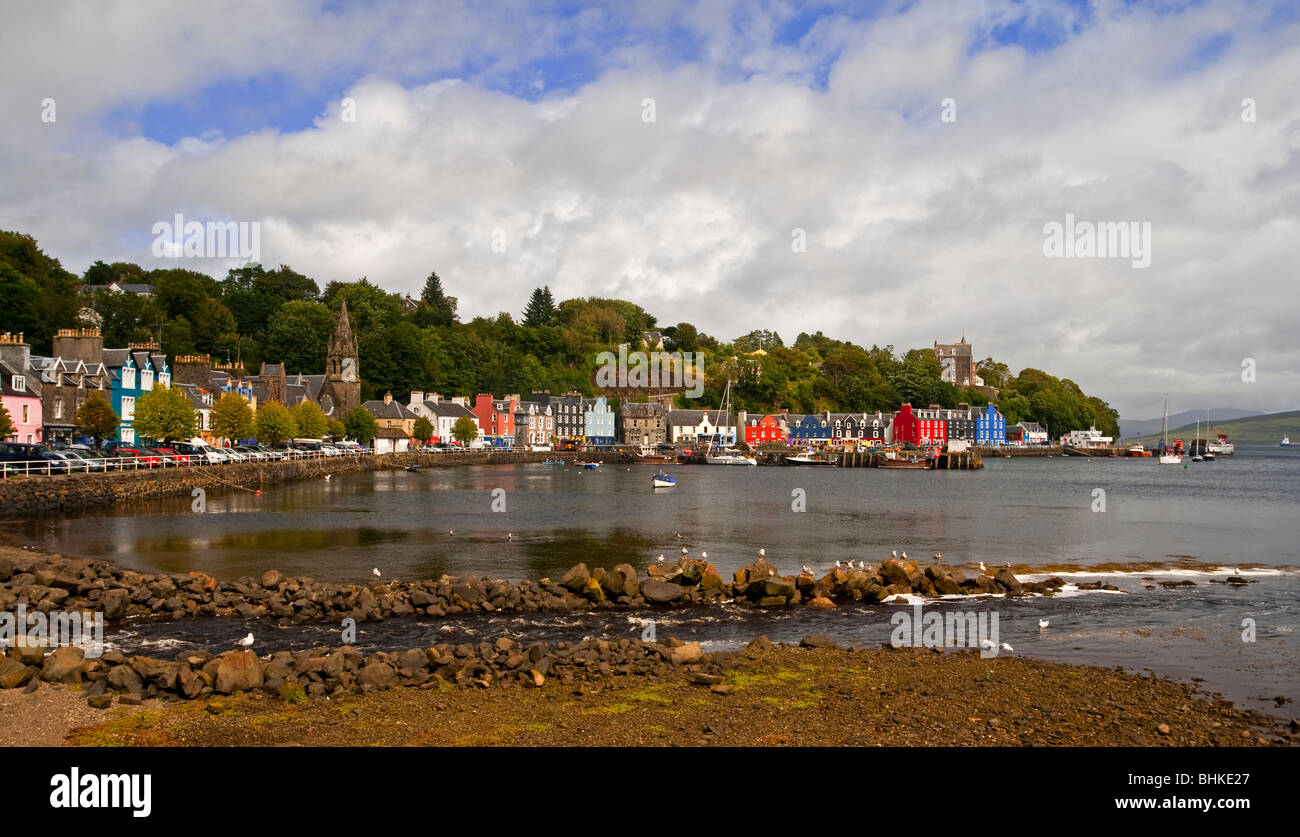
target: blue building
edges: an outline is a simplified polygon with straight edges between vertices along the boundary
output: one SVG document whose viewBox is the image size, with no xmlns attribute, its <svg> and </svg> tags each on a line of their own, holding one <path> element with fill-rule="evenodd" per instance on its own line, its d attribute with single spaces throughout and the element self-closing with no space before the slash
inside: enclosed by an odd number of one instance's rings
<svg viewBox="0 0 1300 837">
<path fill-rule="evenodd" d="M 976 412 L 976 445 L 1006 445 L 1006 428 L 1005 419 L 993 403 L 989 403 L 982 413 Z"/>
<path fill-rule="evenodd" d="M 831 424 L 824 415 L 816 414 L 802 415 L 796 422 L 794 415 L 789 417 L 790 425 L 790 444 L 822 444 L 827 443 L 831 440 L 833 431 Z"/>
<path fill-rule="evenodd" d="M 613 410 L 609 405 L 605 397 L 582 398 L 584 410 L 584 431 L 583 435 L 587 444 L 598 445 L 613 445 L 615 441 L 615 415 Z"/>
<path fill-rule="evenodd" d="M 108 371 L 112 387 L 111 404 L 120 419 L 118 442 L 129 447 L 137 442 L 133 426 L 136 400 L 145 393 L 151 391 L 156 382 L 165 388 L 170 387 L 170 368 L 164 355 L 156 344 L 131 344 L 127 349 L 103 349 L 103 362 Z"/>
</svg>

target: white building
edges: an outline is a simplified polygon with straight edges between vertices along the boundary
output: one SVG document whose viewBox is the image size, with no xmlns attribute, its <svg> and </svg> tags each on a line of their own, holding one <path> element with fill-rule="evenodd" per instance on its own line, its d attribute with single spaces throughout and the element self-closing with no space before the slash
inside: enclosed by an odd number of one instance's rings
<svg viewBox="0 0 1300 837">
<path fill-rule="evenodd" d="M 1070 431 L 1066 436 L 1062 437 L 1062 445 L 1080 448 L 1098 448 L 1111 446 L 1114 437 L 1104 436 L 1095 427 L 1091 427 L 1087 430 L 1078 430 Z"/>
</svg>

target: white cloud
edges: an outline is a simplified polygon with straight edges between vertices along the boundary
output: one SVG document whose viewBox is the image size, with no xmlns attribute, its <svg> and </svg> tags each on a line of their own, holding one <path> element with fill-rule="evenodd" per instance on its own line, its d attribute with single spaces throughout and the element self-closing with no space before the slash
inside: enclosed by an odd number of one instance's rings
<svg viewBox="0 0 1300 837">
<path fill-rule="evenodd" d="M 264 262 L 290 264 L 322 283 L 360 277 L 414 295 L 434 268 L 467 315 L 520 312 L 532 287 L 547 283 L 561 295 L 617 295 L 636 300 L 667 324 L 686 319 L 723 338 L 766 326 L 790 341 L 802 330 L 903 349 L 966 335 L 984 355 L 1066 376 L 1132 415 L 1154 414 L 1166 390 L 1182 405 L 1293 408 L 1300 374 L 1295 334 L 1293 257 L 1300 207 L 1300 105 L 1289 85 L 1300 73 L 1297 26 L 1262 26 L 1267 10 L 1223 3 L 1158 18 L 1146 10 L 1094 8 L 1092 24 L 1056 49 L 1032 53 L 1016 47 L 971 51 L 1009 7 L 988 4 L 919 3 L 869 22 L 823 18 L 798 45 L 773 43 L 774 22 L 710 3 L 662 19 L 656 3 L 640 8 L 647 21 L 672 20 L 707 39 L 703 63 L 675 65 L 636 40 L 616 46 L 607 71 L 581 89 L 526 102 L 482 86 L 545 54 L 549 38 L 594 38 L 608 20 L 592 12 L 565 26 L 515 11 L 402 10 L 320 15 L 309 4 L 286 5 L 273 21 L 251 12 L 196 26 L 163 7 L 123 5 L 91 22 L 54 4 L 25 9 L 0 45 L 0 107 L 24 114 L 0 142 L 0 216 L 77 271 L 97 258 L 150 264 L 148 229 L 176 212 L 261 221 Z M 185 96 L 224 78 L 276 71 L 312 79 L 353 64 L 367 75 L 320 98 L 320 115 L 310 129 L 187 139 L 171 146 L 102 129 L 104 114 L 124 105 Z M 1069 212 L 1082 219 L 1151 221 L 1155 232 L 1152 267 L 1135 271 L 1123 260 L 1045 260 L 1041 226 Z M 1207 37 L 1226 30 L 1233 38 L 1219 62 L 1189 69 L 1188 58 Z M 59 90 L 59 124 L 41 125 L 36 104 L 48 88 Z M 1245 355 L 1259 359 L 1259 383 L 1242 385 L 1237 374 Z M 836 56 L 824 90 L 808 85 L 814 69 Z M 357 122 L 344 124 L 337 109 L 344 95 L 356 100 Z M 940 99 L 956 98 L 958 122 L 939 122 Z M 791 228 L 807 230 L 807 253 L 790 252 Z M 1242 123 L 1240 100 L 1257 99 L 1258 122 Z M 1069 21 L 1074 12 L 1045 3 L 1039 13 Z M 495 57 L 489 69 L 461 70 L 468 58 Z M 656 99 L 656 122 L 643 123 L 641 100 Z M 453 77 L 428 85 L 402 82 L 429 73 Z M 489 246 L 497 229 L 506 235 L 504 254 Z"/>
</svg>

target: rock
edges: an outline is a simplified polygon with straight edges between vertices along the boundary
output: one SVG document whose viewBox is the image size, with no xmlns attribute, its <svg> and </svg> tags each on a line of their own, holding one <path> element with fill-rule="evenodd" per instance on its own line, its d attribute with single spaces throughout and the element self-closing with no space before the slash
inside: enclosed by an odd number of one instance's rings
<svg viewBox="0 0 1300 837">
<path fill-rule="evenodd" d="M 832 609 L 837 609 L 837 605 L 830 599 L 825 597 L 817 597 L 808 602 L 808 606 L 815 609 L 823 609 L 827 610 Z"/>
<path fill-rule="evenodd" d="M 87 699 L 87 703 L 90 707 L 98 709 L 106 709 L 112 706 L 113 697 L 111 693 L 105 693 L 92 696 Z"/>
<path fill-rule="evenodd" d="M 711 686 L 723 683 L 723 677 L 719 675 L 702 672 L 695 672 L 690 677 L 690 682 L 696 685 L 706 685 Z"/>
<path fill-rule="evenodd" d="M 530 678 L 526 681 L 533 687 L 540 688 L 545 684 L 545 678 L 537 669 L 530 669 L 528 673 Z"/>
<path fill-rule="evenodd" d="M 560 581 L 560 586 L 564 587 L 575 593 L 581 592 L 586 588 L 590 575 L 587 565 L 584 563 L 579 563 L 567 571 Z"/>
<path fill-rule="evenodd" d="M 725 684 L 717 684 L 710 687 L 710 691 L 715 694 L 726 695 L 731 693 L 731 687 Z"/>
<path fill-rule="evenodd" d="M 783 596 L 763 596 L 758 600 L 758 604 L 763 607 L 776 606 L 783 606 L 788 604 L 788 599 Z"/>
<path fill-rule="evenodd" d="M 1001 567 L 994 573 L 993 578 L 998 583 L 1012 591 L 1019 591 L 1022 586 L 1022 584 L 1008 567 Z"/>
<path fill-rule="evenodd" d="M 748 644 L 747 649 L 759 651 L 772 649 L 773 645 L 769 638 L 765 635 L 760 635 L 754 639 Z"/>
<path fill-rule="evenodd" d="M 747 584 L 753 581 L 774 577 L 777 569 L 764 558 L 743 567 L 732 575 L 736 584 Z"/>
<path fill-rule="evenodd" d="M 358 685 L 364 690 L 374 689 L 381 690 L 392 688 L 397 683 L 396 671 L 391 665 L 381 662 L 371 662 L 363 667 L 357 678 Z"/>
<path fill-rule="evenodd" d="M 83 649 L 76 647 L 60 647 L 55 649 L 45 658 L 40 678 L 48 682 L 71 683 L 80 683 L 82 679 L 82 666 L 85 658 Z"/>
<path fill-rule="evenodd" d="M 15 659 L 8 657 L 0 658 L 0 689 L 12 689 L 24 686 L 33 676 L 35 669 L 27 666 Z"/>
<path fill-rule="evenodd" d="M 130 596 L 127 590 L 119 588 L 112 588 L 105 593 L 101 601 L 101 607 L 106 621 L 116 621 L 122 619 L 126 614 L 127 607 L 130 602 Z"/>
<path fill-rule="evenodd" d="M 801 639 L 799 645 L 805 648 L 836 648 L 838 647 L 827 635 L 810 635 Z"/>
<path fill-rule="evenodd" d="M 1157 730 L 1159 734 L 1164 735 L 1169 735 L 1171 732 L 1169 725 L 1164 723 L 1162 723 L 1157 726 Z"/>
<path fill-rule="evenodd" d="M 7 651 L 8 656 L 25 665 L 41 665 L 45 656 L 45 646 L 37 644 L 28 643 L 22 635 L 15 638 L 15 644 L 9 647 Z"/>
<path fill-rule="evenodd" d="M 264 573 L 261 578 L 261 583 L 264 588 L 269 589 L 277 589 L 280 583 L 284 580 L 284 575 L 273 569 Z"/>
<path fill-rule="evenodd" d="M 682 594 L 683 588 L 679 585 L 652 579 L 648 579 L 640 584 L 640 595 L 653 604 L 669 604 Z"/>
<path fill-rule="evenodd" d="M 252 651 L 242 651 L 222 657 L 217 667 L 213 690 L 221 694 L 232 694 L 238 691 L 250 691 L 262 688 L 264 684 L 263 674 L 260 662 Z"/>
<path fill-rule="evenodd" d="M 686 665 L 698 662 L 703 658 L 703 653 L 699 642 L 688 642 L 672 649 L 670 657 L 670 661 L 675 665 Z"/>
</svg>

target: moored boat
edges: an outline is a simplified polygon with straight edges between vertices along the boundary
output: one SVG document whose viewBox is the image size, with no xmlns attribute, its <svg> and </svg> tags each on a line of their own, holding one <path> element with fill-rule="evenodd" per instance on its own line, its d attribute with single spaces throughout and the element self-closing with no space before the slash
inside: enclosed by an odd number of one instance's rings
<svg viewBox="0 0 1300 837">
<path fill-rule="evenodd" d="M 1152 455 L 1151 451 L 1146 450 L 1144 446 L 1139 444 L 1136 444 L 1129 447 L 1127 455 L 1131 457 L 1151 457 Z"/>
<path fill-rule="evenodd" d="M 676 479 L 666 473 L 658 472 L 652 478 L 652 486 L 655 488 L 667 488 L 677 485 Z"/>
<path fill-rule="evenodd" d="M 797 455 L 785 457 L 785 461 L 790 464 L 799 466 L 832 467 L 837 463 L 833 461 L 817 457 L 812 451 L 806 450 Z"/>
<path fill-rule="evenodd" d="M 1282 440 L 1278 446 L 1283 447 L 1293 446 L 1289 439 L 1289 435 L 1284 435 Z"/>
<path fill-rule="evenodd" d="M 1164 411 L 1164 417 L 1162 429 L 1162 439 L 1160 443 L 1158 464 L 1180 464 L 1182 460 L 1181 451 L 1182 447 L 1181 440 L 1176 440 L 1176 448 L 1170 449 L 1168 442 L 1168 398 L 1166 395 Z"/>
</svg>

